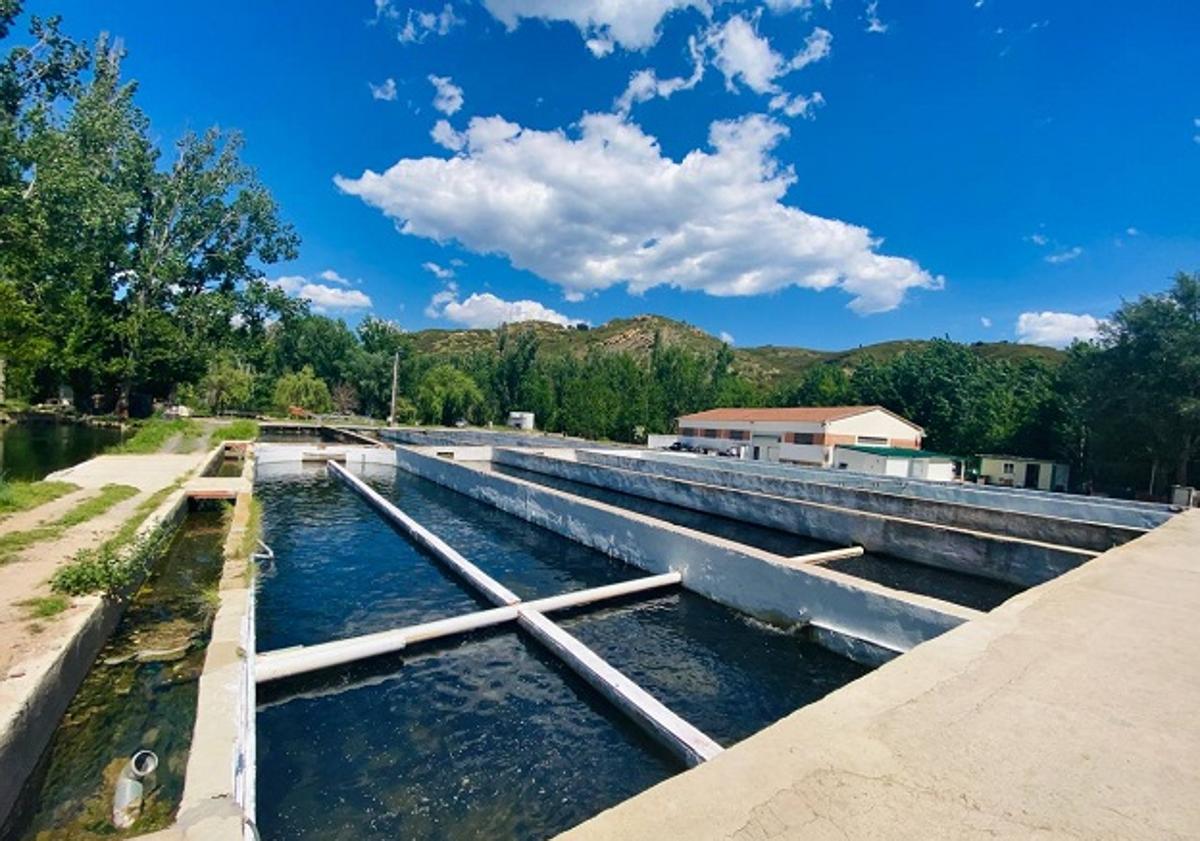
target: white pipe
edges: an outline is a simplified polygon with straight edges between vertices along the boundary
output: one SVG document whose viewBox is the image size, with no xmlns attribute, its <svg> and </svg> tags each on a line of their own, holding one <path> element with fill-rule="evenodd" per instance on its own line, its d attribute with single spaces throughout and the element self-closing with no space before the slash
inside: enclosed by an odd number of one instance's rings
<svg viewBox="0 0 1200 841">
<path fill-rule="evenodd" d="M 517 619 L 518 615 L 516 606 L 504 606 L 406 627 L 308 646 L 300 646 L 257 654 L 255 679 L 258 684 L 399 651 L 412 644 L 481 629 Z M 525 608 L 546 612 L 565 609 L 678 584 L 681 580 L 681 573 L 671 572 L 559 595 L 523 603 Z"/>
<path fill-rule="evenodd" d="M 577 639 L 530 606 L 519 608 L 519 624 L 558 656 L 586 681 L 690 767 L 698 765 L 722 752 L 721 746 L 668 708 Z"/>
<path fill-rule="evenodd" d="M 127 762 L 118 776 L 114 793 L 112 808 L 112 824 L 119 829 L 126 829 L 132 826 L 140 815 L 143 803 L 144 791 L 144 778 L 153 773 L 158 766 L 158 757 L 150 750 L 138 750 Z"/>
<path fill-rule="evenodd" d="M 862 546 L 852 546 L 844 548 L 822 551 L 788 558 L 789 563 L 798 564 L 817 564 L 829 561 L 855 557 L 865 554 Z"/>
<path fill-rule="evenodd" d="M 437 536 L 383 497 L 363 481 L 354 476 L 342 466 L 330 461 L 327 468 L 342 479 L 393 523 L 399 526 L 418 543 L 426 548 L 457 573 L 480 590 L 492 602 L 499 605 L 511 605 L 520 602 L 519 597 L 469 561 Z"/>
</svg>

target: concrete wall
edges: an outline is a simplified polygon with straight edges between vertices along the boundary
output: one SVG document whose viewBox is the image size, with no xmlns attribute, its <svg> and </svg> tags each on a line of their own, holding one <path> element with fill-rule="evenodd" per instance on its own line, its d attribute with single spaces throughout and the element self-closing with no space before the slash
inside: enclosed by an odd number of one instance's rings
<svg viewBox="0 0 1200 841">
<path fill-rule="evenodd" d="M 740 473 L 838 486 L 987 508 L 1142 529 L 1152 528 L 1168 520 L 1174 512 L 1167 505 L 1026 490 L 1005 489 L 958 483 L 948 484 L 801 467 L 743 463 L 737 466 Z M 730 465 L 723 460 L 694 455 L 630 449 L 609 451 L 621 457 L 643 459 L 647 470 L 656 463 L 729 469 Z"/>
<path fill-rule="evenodd" d="M 1051 579 L 1093 557 L 1092 552 L 825 504 L 589 464 L 565 461 L 542 455 L 497 449 L 493 458 L 498 462 L 550 474 L 741 521 L 762 525 L 843 545 L 858 544 L 866 550 L 1029 587 Z"/>
<path fill-rule="evenodd" d="M 439 458 L 430 451 L 397 449 L 397 466 L 651 572 L 679 571 L 686 587 L 719 602 L 764 619 L 785 623 L 813 622 L 896 651 L 904 651 L 974 616 L 979 613 L 930 598 L 909 595 L 818 567 L 804 568 L 785 565 L 773 555 L 606 505 L 471 467 L 469 463 Z"/>
</svg>

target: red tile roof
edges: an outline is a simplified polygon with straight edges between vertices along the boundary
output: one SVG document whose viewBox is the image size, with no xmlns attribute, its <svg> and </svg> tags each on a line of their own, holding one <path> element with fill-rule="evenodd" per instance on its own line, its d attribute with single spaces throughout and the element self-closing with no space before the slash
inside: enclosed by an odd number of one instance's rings
<svg viewBox="0 0 1200 841">
<path fill-rule="evenodd" d="M 813 407 L 754 408 L 718 408 L 682 416 L 678 419 L 680 423 L 698 421 L 751 422 L 810 422 L 823 423 L 857 415 L 874 410 L 880 410 L 899 418 L 919 429 L 921 428 L 877 405 L 861 405 L 857 406 Z"/>
</svg>

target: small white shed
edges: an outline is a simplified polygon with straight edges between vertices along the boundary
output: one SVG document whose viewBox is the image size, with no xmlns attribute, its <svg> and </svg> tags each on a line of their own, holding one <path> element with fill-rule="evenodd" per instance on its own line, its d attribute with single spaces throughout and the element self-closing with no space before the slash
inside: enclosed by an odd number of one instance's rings
<svg viewBox="0 0 1200 841">
<path fill-rule="evenodd" d="M 862 446 L 856 445 L 837 445 L 834 450 L 833 466 L 838 469 L 869 474 L 936 481 L 954 481 L 957 477 L 956 463 L 960 460 L 948 455 L 908 448 Z"/>
</svg>

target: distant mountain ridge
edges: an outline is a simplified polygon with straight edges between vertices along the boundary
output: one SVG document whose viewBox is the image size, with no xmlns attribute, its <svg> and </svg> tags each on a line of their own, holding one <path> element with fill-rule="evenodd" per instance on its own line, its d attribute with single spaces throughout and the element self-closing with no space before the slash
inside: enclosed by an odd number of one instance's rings
<svg viewBox="0 0 1200 841">
<path fill-rule="evenodd" d="M 532 331 L 540 340 L 539 353 L 546 356 L 567 355 L 584 356 L 591 352 L 627 352 L 638 358 L 648 357 L 657 334 L 665 344 L 700 352 L 713 353 L 722 345 L 720 339 L 690 324 L 658 315 L 641 315 L 630 318 L 614 319 L 601 325 L 587 329 L 566 328 L 546 322 L 524 322 L 509 326 L 509 330 Z M 733 347 L 735 369 L 747 378 L 761 382 L 773 382 L 797 378 L 814 365 L 829 364 L 851 370 L 867 359 L 886 361 L 929 344 L 929 340 L 895 340 L 839 351 L 824 351 L 798 347 L 767 345 L 755 347 Z M 491 329 L 430 329 L 413 332 L 412 336 L 417 351 L 439 355 L 451 356 L 495 349 L 499 331 L 504 328 Z M 1060 363 L 1065 355 L 1055 348 L 1006 342 L 979 342 L 968 345 L 983 358 L 1016 361 L 1039 359 L 1051 364 Z"/>
</svg>

